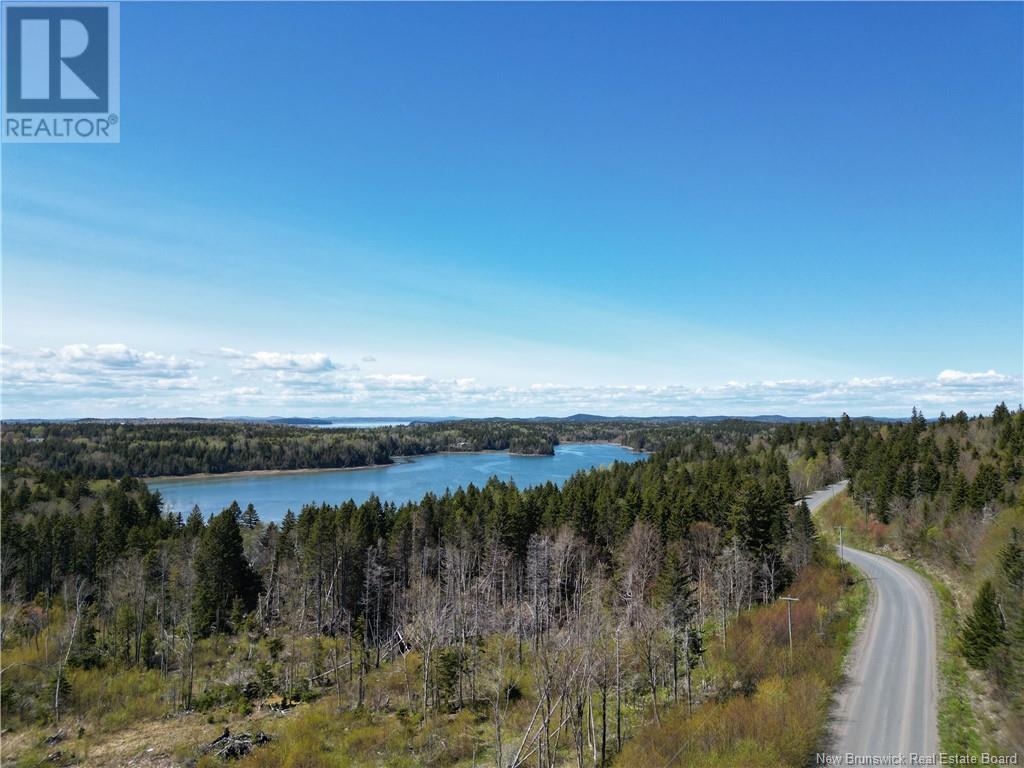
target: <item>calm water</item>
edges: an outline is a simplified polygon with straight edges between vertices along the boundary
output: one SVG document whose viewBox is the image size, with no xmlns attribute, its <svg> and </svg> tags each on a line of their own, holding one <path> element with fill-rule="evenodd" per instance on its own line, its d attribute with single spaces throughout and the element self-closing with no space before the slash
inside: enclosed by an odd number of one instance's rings
<svg viewBox="0 0 1024 768">
<path fill-rule="evenodd" d="M 579 470 L 621 461 L 637 461 L 644 455 L 613 444 L 568 444 L 555 447 L 555 456 L 512 456 L 507 453 L 436 454 L 381 468 L 354 470 L 327 470 L 304 473 L 171 479 L 148 483 L 151 490 L 160 490 L 168 509 L 186 513 L 197 503 L 205 515 L 218 512 L 236 499 L 243 508 L 251 501 L 264 521 L 279 520 L 289 508 L 296 512 L 306 503 L 339 503 L 351 498 L 360 503 L 375 492 L 382 500 L 399 503 L 419 499 L 428 491 L 439 493 L 472 483 L 482 487 L 492 475 L 504 480 L 514 479 L 521 488 L 551 481 L 561 484 Z"/>
<path fill-rule="evenodd" d="M 324 424 L 317 424 L 307 425 L 316 428 L 328 429 L 345 428 L 353 428 L 366 429 L 382 427 L 404 426 L 409 425 L 410 421 L 379 420 L 370 420 L 368 421 L 334 421 Z"/>
</svg>

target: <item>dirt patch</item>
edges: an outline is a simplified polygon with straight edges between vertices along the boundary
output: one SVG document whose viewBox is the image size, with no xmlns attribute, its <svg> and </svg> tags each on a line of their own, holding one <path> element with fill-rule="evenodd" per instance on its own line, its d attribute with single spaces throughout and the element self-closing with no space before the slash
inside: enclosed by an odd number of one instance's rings
<svg viewBox="0 0 1024 768">
<path fill-rule="evenodd" d="M 220 736 L 226 727 L 233 733 L 264 731 L 273 735 L 290 711 L 285 713 L 264 710 L 246 717 L 232 717 L 209 724 L 207 715 L 197 713 L 183 714 L 139 722 L 121 730 L 110 732 L 90 732 L 88 723 L 80 722 L 70 723 L 65 727 L 70 735 L 58 745 L 67 759 L 61 764 L 108 768 L 177 768 L 198 757 L 201 748 Z M 31 729 L 3 735 L 3 766 L 15 766 L 23 755 L 38 748 L 50 733 L 42 729 Z M 82 737 L 76 737 L 79 727 L 84 729 Z"/>
</svg>

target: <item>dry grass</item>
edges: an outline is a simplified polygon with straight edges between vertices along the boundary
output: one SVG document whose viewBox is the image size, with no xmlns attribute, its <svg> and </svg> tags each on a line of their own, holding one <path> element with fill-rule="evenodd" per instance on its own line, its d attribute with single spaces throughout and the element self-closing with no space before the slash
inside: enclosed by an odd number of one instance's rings
<svg viewBox="0 0 1024 768">
<path fill-rule="evenodd" d="M 847 591 L 838 567 L 815 565 L 805 570 L 789 591 L 802 599 L 793 610 L 794 655 L 790 663 L 785 606 L 780 602 L 742 615 L 729 629 L 728 648 L 713 651 L 711 667 L 732 676 L 721 681 L 725 692 L 740 691 L 702 704 L 689 716 L 685 708 L 677 706 L 662 718 L 661 726 L 648 726 L 626 745 L 616 765 L 728 766 L 756 767 L 805 764 L 819 742 L 828 712 L 832 689 L 841 676 L 841 665 L 867 594 L 862 584 Z"/>
<path fill-rule="evenodd" d="M 273 730 L 281 726 L 282 716 L 268 713 L 244 718 L 235 718 L 211 724 L 206 716 L 195 714 L 137 720 L 129 727 L 112 730 L 88 730 L 94 722 L 77 718 L 65 720 L 60 730 L 67 734 L 63 740 L 53 745 L 42 744 L 43 740 L 57 732 L 55 727 L 26 729 L 3 737 L 2 766 L 36 766 L 48 755 L 58 750 L 63 753 L 63 763 L 100 768 L 121 768 L 125 766 L 137 766 L 141 768 L 165 768 L 182 765 L 198 756 L 197 746 L 209 742 L 222 733 L 225 725 L 233 731 Z M 79 728 L 85 729 L 81 736 L 77 736 Z"/>
</svg>

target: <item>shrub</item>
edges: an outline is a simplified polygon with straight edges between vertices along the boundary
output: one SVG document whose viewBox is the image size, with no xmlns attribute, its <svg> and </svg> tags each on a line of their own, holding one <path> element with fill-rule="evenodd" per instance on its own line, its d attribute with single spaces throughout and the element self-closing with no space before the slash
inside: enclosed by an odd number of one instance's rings
<svg viewBox="0 0 1024 768">
<path fill-rule="evenodd" d="M 243 689 L 239 686 L 220 683 L 211 683 L 204 691 L 194 698 L 194 707 L 197 711 L 206 712 L 223 706 L 242 707 L 247 703 Z"/>
</svg>

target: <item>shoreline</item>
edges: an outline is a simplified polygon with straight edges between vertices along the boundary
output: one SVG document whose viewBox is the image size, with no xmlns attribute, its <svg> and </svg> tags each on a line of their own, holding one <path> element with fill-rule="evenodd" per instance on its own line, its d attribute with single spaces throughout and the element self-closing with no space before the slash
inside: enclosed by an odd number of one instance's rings
<svg viewBox="0 0 1024 768">
<path fill-rule="evenodd" d="M 392 456 L 392 462 L 387 464 L 372 464 L 350 467 L 316 467 L 292 469 L 272 469 L 242 470 L 219 473 L 202 472 L 183 475 L 167 475 L 138 478 L 146 483 L 163 483 L 214 480 L 219 478 L 236 479 L 316 473 L 376 470 L 385 469 L 401 464 L 412 463 L 421 458 L 442 455 L 473 455 L 506 453 L 512 456 L 527 458 L 552 458 L 553 454 L 535 454 L 513 453 L 506 449 L 485 449 L 474 451 L 454 451 L 450 450 L 405 456 Z M 598 441 L 576 441 L 560 443 L 554 447 L 577 445 L 613 445 L 637 453 L 647 453 L 647 451 L 623 445 L 617 442 L 596 440 Z"/>
<path fill-rule="evenodd" d="M 208 480 L 222 478 L 238 478 L 301 474 L 329 472 L 340 472 L 382 469 L 405 463 L 410 463 L 415 457 L 401 456 L 394 458 L 392 462 L 387 464 L 372 464 L 349 467 L 314 467 L 291 469 L 275 469 L 241 470 L 219 473 L 203 472 L 184 475 L 168 475 L 138 478 L 147 483 L 163 483 L 176 481 L 199 480 Z M 436 454 L 422 454 L 423 456 Z"/>
</svg>

